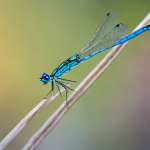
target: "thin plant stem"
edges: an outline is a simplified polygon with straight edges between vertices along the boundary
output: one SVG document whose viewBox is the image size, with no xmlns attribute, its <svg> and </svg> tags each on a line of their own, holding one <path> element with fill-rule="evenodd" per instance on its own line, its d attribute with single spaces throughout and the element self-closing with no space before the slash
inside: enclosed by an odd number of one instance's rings
<svg viewBox="0 0 150 150">
<path fill-rule="evenodd" d="M 2 150 L 6 148 L 13 140 L 20 132 L 28 123 L 31 120 L 40 112 L 50 103 L 58 96 L 59 96 L 60 92 L 62 92 L 66 89 L 62 88 L 61 90 L 51 97 L 47 99 L 44 99 L 34 108 L 18 123 L 11 131 L 0 143 L 0 150 Z M 70 86 L 68 83 L 67 86 Z"/>
</svg>

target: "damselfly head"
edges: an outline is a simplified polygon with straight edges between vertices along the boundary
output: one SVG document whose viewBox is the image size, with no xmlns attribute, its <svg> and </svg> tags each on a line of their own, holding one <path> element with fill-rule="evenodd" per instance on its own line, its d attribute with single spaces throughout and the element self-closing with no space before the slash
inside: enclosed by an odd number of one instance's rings
<svg viewBox="0 0 150 150">
<path fill-rule="evenodd" d="M 43 84 L 47 84 L 50 80 L 50 76 L 46 73 L 43 73 L 41 79 L 40 77 L 40 81 L 44 82 L 43 83 Z"/>
</svg>

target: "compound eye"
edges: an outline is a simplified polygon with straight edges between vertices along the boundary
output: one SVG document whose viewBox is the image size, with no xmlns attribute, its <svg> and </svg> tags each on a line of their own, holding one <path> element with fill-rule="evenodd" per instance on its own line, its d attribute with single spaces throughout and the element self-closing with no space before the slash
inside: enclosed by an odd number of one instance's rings
<svg viewBox="0 0 150 150">
<path fill-rule="evenodd" d="M 49 76 L 45 76 L 45 79 L 48 80 L 49 78 Z"/>
<path fill-rule="evenodd" d="M 50 81 L 50 77 L 47 73 L 43 73 L 41 79 L 40 77 L 40 81 L 45 82 L 43 83 L 48 83 Z"/>
<path fill-rule="evenodd" d="M 45 73 L 44 73 L 42 74 L 42 78 L 44 78 L 48 75 Z"/>
</svg>

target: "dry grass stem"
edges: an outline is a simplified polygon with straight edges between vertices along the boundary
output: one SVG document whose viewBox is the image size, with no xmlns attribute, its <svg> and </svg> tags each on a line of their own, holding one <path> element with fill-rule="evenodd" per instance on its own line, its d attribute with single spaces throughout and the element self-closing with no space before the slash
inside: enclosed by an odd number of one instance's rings
<svg viewBox="0 0 150 150">
<path fill-rule="evenodd" d="M 69 108 L 67 107 L 66 102 L 66 100 L 53 114 L 43 125 L 30 139 L 24 147 L 23 150 L 32 150 L 36 148 L 44 139 L 51 131 L 57 124 L 62 118 L 65 114 L 71 107 L 88 89 L 100 76 L 105 70 L 114 60 L 121 52 L 124 48 L 130 41 L 129 41 L 125 43 L 117 46 L 113 48 L 112 49 L 104 58 L 92 71 L 81 83 L 75 90 L 77 92 L 73 92 L 68 99 L 68 104 Z M 137 26 L 135 30 L 147 25 L 150 21 L 150 12 L 141 23 Z"/>
<path fill-rule="evenodd" d="M 6 148 L 8 144 L 12 142 L 12 141 L 18 134 L 27 124 L 31 119 L 32 119 L 40 112 L 50 103 L 58 96 L 59 96 L 59 92 L 57 92 L 57 93 L 48 99 L 44 99 L 33 109 L 19 122 L 7 136 L 1 141 L 0 146 L 0 150 L 2 150 Z M 62 88 L 61 91 L 62 92 L 66 89 Z M 66 86 L 70 86 L 69 84 Z"/>
</svg>

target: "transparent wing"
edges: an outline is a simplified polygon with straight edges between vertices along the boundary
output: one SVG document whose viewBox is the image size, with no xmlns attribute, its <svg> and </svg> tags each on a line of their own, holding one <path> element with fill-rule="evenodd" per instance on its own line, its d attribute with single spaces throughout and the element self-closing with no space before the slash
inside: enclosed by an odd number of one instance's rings
<svg viewBox="0 0 150 150">
<path fill-rule="evenodd" d="M 80 51 L 80 53 L 82 52 L 96 43 L 105 35 L 113 28 L 116 26 L 118 19 L 117 14 L 115 12 L 111 12 L 107 14 L 97 29 L 89 41 Z"/>
<path fill-rule="evenodd" d="M 104 37 L 100 39 L 100 41 L 90 47 L 89 46 L 86 50 L 85 48 L 84 51 L 79 51 L 79 53 L 78 54 L 82 57 L 80 58 L 85 58 L 91 54 L 95 53 L 99 51 L 107 48 L 112 46 L 121 40 L 121 39 L 125 34 L 127 30 L 128 26 L 125 24 L 121 24 L 123 23 L 116 25 L 113 29 L 108 32 Z"/>
</svg>

